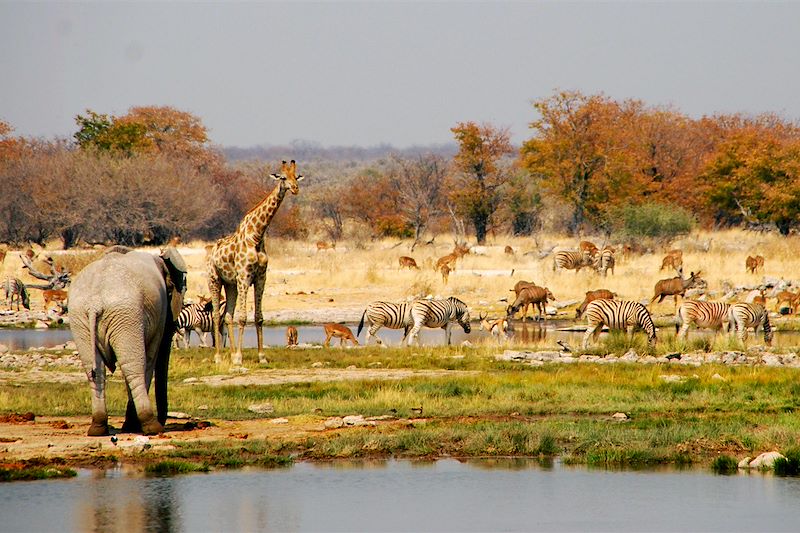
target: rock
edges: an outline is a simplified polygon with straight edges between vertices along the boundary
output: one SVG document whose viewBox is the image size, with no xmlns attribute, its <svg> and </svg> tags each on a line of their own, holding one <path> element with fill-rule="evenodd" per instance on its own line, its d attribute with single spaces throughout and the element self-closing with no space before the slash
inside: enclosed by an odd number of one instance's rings
<svg viewBox="0 0 800 533">
<path fill-rule="evenodd" d="M 41 320 L 37 320 L 35 324 L 35 329 L 49 329 L 49 325 L 45 322 Z"/>
<path fill-rule="evenodd" d="M 180 412 L 168 412 L 167 414 L 168 418 L 179 419 L 191 419 L 191 416 L 186 413 Z"/>
<path fill-rule="evenodd" d="M 625 421 L 629 420 L 629 418 L 627 414 L 620 412 L 618 412 L 613 414 L 611 418 L 617 421 Z"/>
<path fill-rule="evenodd" d="M 360 425 L 360 423 L 364 421 L 363 415 L 350 415 L 343 417 L 343 423 L 346 425 Z"/>
<path fill-rule="evenodd" d="M 340 428 L 344 426 L 344 420 L 340 417 L 333 417 L 328 419 L 324 423 L 324 427 L 329 429 L 333 429 Z"/>
<path fill-rule="evenodd" d="M 313 368 L 320 368 L 324 366 L 324 365 L 322 362 L 318 361 L 316 362 L 315 362 L 310 366 Z"/>
<path fill-rule="evenodd" d="M 244 374 L 248 372 L 249 371 L 246 367 L 240 366 L 234 366 L 236 367 L 231 367 L 229 371 L 232 374 Z"/>
<path fill-rule="evenodd" d="M 356 370 L 359 368 L 355 365 L 348 365 L 350 366 L 346 367 L 346 370 Z"/>
<path fill-rule="evenodd" d="M 716 373 L 710 377 L 712 380 L 727 381 L 724 377 L 717 373 Z"/>
<path fill-rule="evenodd" d="M 669 374 L 670 375 L 661 375 L 659 376 L 661 380 L 667 383 L 679 383 L 684 381 L 684 378 L 682 376 Z"/>
<path fill-rule="evenodd" d="M 187 384 L 198 383 L 200 380 L 198 378 L 194 377 L 189 377 L 191 378 L 185 378 L 182 382 L 182 383 Z"/>
<path fill-rule="evenodd" d="M 745 469 L 749 468 L 749 464 L 752 458 L 750 457 L 745 457 L 745 458 L 741 460 L 738 464 L 738 468 L 741 469 Z"/>
<path fill-rule="evenodd" d="M 252 404 L 248 406 L 248 410 L 254 413 L 259 414 L 265 414 L 274 412 L 274 406 L 270 403 L 263 403 L 259 404 Z"/>
<path fill-rule="evenodd" d="M 772 367 L 779 366 L 783 366 L 782 360 L 780 356 L 773 354 L 764 354 L 761 356 L 761 360 L 764 365 Z"/>
<path fill-rule="evenodd" d="M 466 347 L 472 347 L 472 343 L 468 340 L 464 340 L 461 344 L 461 346 Z"/>
<path fill-rule="evenodd" d="M 204 411 L 209 409 L 208 405 L 202 404 L 204 405 L 201 405 L 197 406 L 197 410 L 202 410 Z"/>
<path fill-rule="evenodd" d="M 0 354 L 4 354 L 9 352 L 9 347 L 3 344 L 0 344 Z"/>
<path fill-rule="evenodd" d="M 775 460 L 779 458 L 785 459 L 785 456 L 784 456 L 778 452 L 772 451 L 774 452 L 766 452 L 761 454 L 749 463 L 749 468 L 765 469 L 769 469 L 773 468 Z"/>
<path fill-rule="evenodd" d="M 637 362 L 639 358 L 639 356 L 638 355 L 634 349 L 630 349 L 630 350 L 620 357 L 620 361 L 631 362 Z"/>
<path fill-rule="evenodd" d="M 286 418 L 275 418 L 270 421 L 270 423 L 275 424 L 288 424 L 289 422 L 290 421 Z"/>
</svg>

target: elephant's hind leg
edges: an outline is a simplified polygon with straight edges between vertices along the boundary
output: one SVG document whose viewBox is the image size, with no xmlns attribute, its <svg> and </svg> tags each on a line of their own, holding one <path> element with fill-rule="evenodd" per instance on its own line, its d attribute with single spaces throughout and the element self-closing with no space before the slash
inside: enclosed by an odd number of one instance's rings
<svg viewBox="0 0 800 533">
<path fill-rule="evenodd" d="M 104 436 L 109 435 L 108 417 L 106 407 L 105 395 L 106 381 L 106 369 L 105 364 L 98 352 L 95 357 L 94 366 L 87 372 L 87 376 L 90 382 L 92 391 L 92 421 L 88 431 L 88 436 Z"/>
<path fill-rule="evenodd" d="M 120 370 L 128 389 L 128 402 L 125 420 L 122 428 L 122 432 L 140 432 L 146 435 L 153 435 L 163 432 L 163 427 L 156 418 L 148 394 L 149 387 L 153 373 L 154 354 L 146 353 L 143 335 L 140 331 L 121 336 L 113 342 L 118 358 Z M 152 346 L 149 351 L 152 352 Z"/>
</svg>

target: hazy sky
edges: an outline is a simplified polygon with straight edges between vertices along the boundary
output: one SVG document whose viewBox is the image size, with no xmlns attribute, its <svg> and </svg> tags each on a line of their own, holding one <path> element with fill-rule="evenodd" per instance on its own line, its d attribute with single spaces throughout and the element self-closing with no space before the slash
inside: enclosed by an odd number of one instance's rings
<svg viewBox="0 0 800 533">
<path fill-rule="evenodd" d="M 452 141 L 451 127 L 461 121 L 487 122 L 510 129 L 517 143 L 530 136 L 528 125 L 536 116 L 530 102 L 563 89 L 605 94 L 616 99 L 638 98 L 652 105 L 671 105 L 693 117 L 720 112 L 777 112 L 790 119 L 800 118 L 800 3 L 474 2 L 380 2 L 118 3 L 0 2 L 0 116 L 22 136 L 69 136 L 77 129 L 73 117 L 89 108 L 100 113 L 123 114 L 133 105 L 168 105 L 200 116 L 215 144 L 244 146 L 287 143 L 298 138 L 333 145 L 392 143 L 397 147 Z"/>
</svg>

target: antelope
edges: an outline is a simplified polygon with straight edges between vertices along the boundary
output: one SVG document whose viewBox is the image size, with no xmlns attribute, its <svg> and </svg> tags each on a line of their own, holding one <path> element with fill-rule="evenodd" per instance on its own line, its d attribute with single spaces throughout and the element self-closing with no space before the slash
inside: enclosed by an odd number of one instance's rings
<svg viewBox="0 0 800 533">
<path fill-rule="evenodd" d="M 528 307 L 532 305 L 535 311 L 538 309 L 538 320 L 542 320 L 543 315 L 546 319 L 545 306 L 548 300 L 555 300 L 555 298 L 548 288 L 535 286 L 522 289 L 513 303 L 507 307 L 507 317 L 512 318 L 520 308 L 523 308 L 522 319 L 523 323 L 526 319 Z"/>
<path fill-rule="evenodd" d="M 759 290 L 759 295 L 753 297 L 752 303 L 761 305 L 761 306 L 765 307 L 766 305 L 766 290 L 762 288 L 762 289 Z"/>
<path fill-rule="evenodd" d="M 501 336 L 507 337 L 509 326 L 509 324 L 506 316 L 492 321 L 487 320 L 487 315 L 479 315 L 479 319 L 482 329 L 483 329 L 499 340 Z"/>
<path fill-rule="evenodd" d="M 780 304 L 783 302 L 787 302 L 791 309 L 792 313 L 796 313 L 799 305 L 800 307 L 800 293 L 797 293 L 789 291 L 780 291 L 776 296 L 776 311 L 780 313 Z"/>
<path fill-rule="evenodd" d="M 326 339 L 324 343 L 324 347 L 329 347 L 331 338 L 335 337 L 340 339 L 340 346 L 343 346 L 345 340 L 348 340 L 352 342 L 354 346 L 359 344 L 352 332 L 347 326 L 335 323 L 327 323 L 323 325 L 326 335 Z"/>
<path fill-rule="evenodd" d="M 597 246 L 593 243 L 589 241 L 581 241 L 579 244 L 579 250 L 584 253 L 590 256 L 596 255 L 599 250 Z"/>
<path fill-rule="evenodd" d="M 459 259 L 460 258 L 469 253 L 470 249 L 469 247 L 464 244 L 458 243 L 455 244 L 455 245 L 452 253 L 456 255 Z"/>
<path fill-rule="evenodd" d="M 521 290 L 528 287 L 534 287 L 539 286 L 534 283 L 536 282 L 531 282 L 520 280 L 515 285 L 513 289 L 509 289 L 515 293 L 515 297 L 518 296 Z"/>
<path fill-rule="evenodd" d="M 678 296 L 684 296 L 686 291 L 691 288 L 703 286 L 705 282 L 700 277 L 701 272 L 699 270 L 697 273 L 691 272 L 689 278 L 684 279 L 680 276 L 668 279 L 659 280 L 654 287 L 654 295 L 650 302 L 651 305 L 657 298 L 659 304 L 667 296 L 673 295 L 675 304 L 675 310 L 677 310 L 677 302 Z"/>
<path fill-rule="evenodd" d="M 455 268 L 455 263 L 459 256 L 455 253 L 451 253 L 442 257 L 437 260 L 434 270 L 440 270 L 444 265 L 450 266 L 451 270 Z"/>
<path fill-rule="evenodd" d="M 410 269 L 414 268 L 415 269 L 419 269 L 419 268 L 416 262 L 412 257 L 406 256 L 399 256 L 399 268 L 406 267 Z"/>
<path fill-rule="evenodd" d="M 288 347 L 297 346 L 298 344 L 298 332 L 296 327 L 289 325 L 286 330 L 286 343 Z"/>
<path fill-rule="evenodd" d="M 50 303 L 55 302 L 63 308 L 67 299 L 68 294 L 67 291 L 58 289 L 50 289 L 48 290 L 43 290 L 44 310 L 47 311 Z"/>
<path fill-rule="evenodd" d="M 679 272 L 682 266 L 682 250 L 676 249 L 668 251 L 662 261 L 662 264 L 659 270 L 660 272 L 667 268 L 672 268 Z"/>
<path fill-rule="evenodd" d="M 757 270 L 763 270 L 764 266 L 764 257 L 760 255 L 757 255 L 754 257 L 748 255 L 745 262 L 746 266 L 746 272 L 755 274 Z"/>
<path fill-rule="evenodd" d="M 515 253 L 513 249 L 510 245 L 506 245 L 504 249 L 504 253 L 510 255 L 514 255 Z"/>
<path fill-rule="evenodd" d="M 584 301 L 576 308 L 576 319 L 580 319 L 588 304 L 595 300 L 600 299 L 605 299 L 614 300 L 614 293 L 606 289 L 598 289 L 596 290 L 586 292 Z"/>
<path fill-rule="evenodd" d="M 316 243 L 317 251 L 324 250 L 328 250 L 330 249 L 335 250 L 336 243 L 335 242 L 329 243 L 323 241 L 319 241 Z"/>
<path fill-rule="evenodd" d="M 451 269 L 452 268 L 447 265 L 449 264 L 445 264 L 441 266 L 440 271 L 442 275 L 443 281 L 445 285 L 448 283 L 449 273 L 455 268 Z"/>
</svg>

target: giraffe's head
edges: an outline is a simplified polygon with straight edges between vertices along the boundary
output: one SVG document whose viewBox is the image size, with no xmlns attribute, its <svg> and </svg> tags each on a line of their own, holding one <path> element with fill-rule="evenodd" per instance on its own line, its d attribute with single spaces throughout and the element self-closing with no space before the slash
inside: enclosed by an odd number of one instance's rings
<svg viewBox="0 0 800 533">
<path fill-rule="evenodd" d="M 296 162 L 293 160 L 289 163 L 283 160 L 280 172 L 276 174 L 271 174 L 271 177 L 276 180 L 282 180 L 282 185 L 290 190 L 295 196 L 299 191 L 298 182 L 302 180 L 304 176 L 296 174 Z"/>
</svg>

